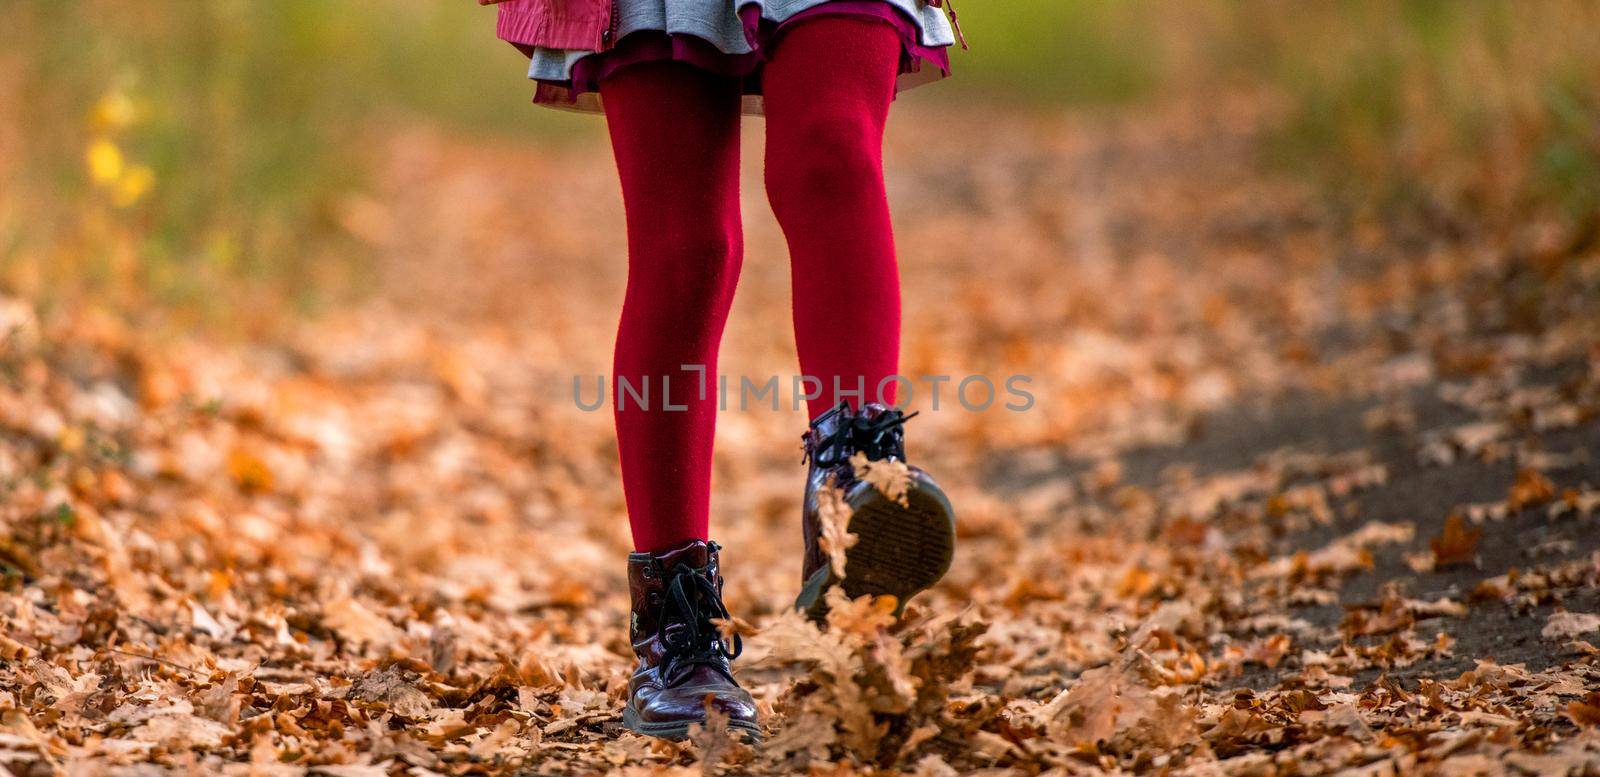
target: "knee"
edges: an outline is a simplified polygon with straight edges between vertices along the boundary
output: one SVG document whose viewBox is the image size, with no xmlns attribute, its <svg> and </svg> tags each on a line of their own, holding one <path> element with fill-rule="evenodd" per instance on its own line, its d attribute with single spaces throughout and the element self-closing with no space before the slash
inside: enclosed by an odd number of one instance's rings
<svg viewBox="0 0 1600 777">
<path fill-rule="evenodd" d="M 729 285 L 737 280 L 742 258 L 742 238 L 738 228 L 719 225 L 715 228 L 696 230 L 686 236 L 681 234 L 672 238 L 677 267 L 686 284 L 698 291 L 707 291 Z"/>
<path fill-rule="evenodd" d="M 648 241 L 652 244 L 635 252 L 630 264 L 628 285 L 630 294 L 643 293 L 668 303 L 660 307 L 673 309 L 670 316 L 690 321 L 725 309 L 731 301 L 733 289 L 737 283 L 742 261 L 742 239 L 736 230 L 720 228 L 684 229 L 679 224 L 679 229 L 666 230 Z"/>
<path fill-rule="evenodd" d="M 792 204 L 796 207 L 815 208 L 832 200 L 841 192 L 860 191 L 865 187 L 881 186 L 882 174 L 881 157 L 882 129 L 873 121 L 846 113 L 820 112 L 794 122 L 769 150 L 766 171 L 769 198 L 776 210 Z"/>
</svg>

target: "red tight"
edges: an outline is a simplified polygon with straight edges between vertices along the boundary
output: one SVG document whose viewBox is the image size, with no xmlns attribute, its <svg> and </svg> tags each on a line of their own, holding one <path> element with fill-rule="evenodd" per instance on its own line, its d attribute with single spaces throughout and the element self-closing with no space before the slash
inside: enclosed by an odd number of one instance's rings
<svg viewBox="0 0 1600 777">
<path fill-rule="evenodd" d="M 707 536 L 712 452 L 717 394 L 715 381 L 717 352 L 739 273 L 743 250 L 738 198 L 740 83 L 681 63 L 663 62 L 628 66 L 600 84 L 624 198 L 629 246 L 628 281 L 614 358 L 613 400 L 625 493 L 636 550 L 655 551 Z M 821 380 L 823 395 L 807 401 L 813 417 L 836 404 L 835 380 L 847 395 L 864 385 L 867 400 L 875 400 L 878 384 L 897 369 L 900 320 L 899 284 L 881 165 L 882 137 L 901 52 L 897 33 L 879 20 L 821 15 L 786 31 L 764 66 L 762 82 L 767 120 L 765 180 L 771 206 L 790 245 L 794 323 L 802 373 Z M 885 387 L 885 400 L 893 402 L 893 381 Z"/>
</svg>

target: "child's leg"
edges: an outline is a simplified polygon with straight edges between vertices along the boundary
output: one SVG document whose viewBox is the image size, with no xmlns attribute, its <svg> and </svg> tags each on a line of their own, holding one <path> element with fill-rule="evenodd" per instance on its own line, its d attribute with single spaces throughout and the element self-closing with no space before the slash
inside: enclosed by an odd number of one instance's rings
<svg viewBox="0 0 1600 777">
<path fill-rule="evenodd" d="M 838 404 L 834 382 L 847 392 L 864 385 L 864 401 L 876 401 L 878 383 L 897 371 L 900 329 L 899 282 L 881 163 L 882 137 L 902 51 L 893 28 L 877 20 L 825 15 L 802 23 L 784 34 L 764 68 L 763 85 L 767 123 L 765 179 L 770 203 L 790 245 L 795 334 L 802 372 L 823 381 L 823 396 L 809 403 L 812 418 Z M 885 402 L 893 403 L 894 382 L 885 388 Z"/>
<path fill-rule="evenodd" d="M 624 198 L 629 249 L 628 282 L 614 358 L 613 400 L 625 493 L 636 550 L 658 552 L 707 535 L 711 463 L 716 404 L 716 354 L 740 269 L 742 242 L 738 197 L 738 131 L 741 89 L 735 80 L 712 76 L 686 65 L 671 62 L 634 65 L 619 71 L 600 86 Z M 648 382 L 648 410 L 617 385 L 626 380 L 639 395 Z M 702 365 L 708 378 L 703 400 L 699 373 L 681 365 Z M 670 397 L 663 396 L 663 376 L 670 382 Z"/>
</svg>

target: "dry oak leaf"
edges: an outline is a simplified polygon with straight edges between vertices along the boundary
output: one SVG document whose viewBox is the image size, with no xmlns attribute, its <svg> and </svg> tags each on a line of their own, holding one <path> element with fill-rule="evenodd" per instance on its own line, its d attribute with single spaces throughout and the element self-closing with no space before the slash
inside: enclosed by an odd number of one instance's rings
<svg viewBox="0 0 1600 777">
<path fill-rule="evenodd" d="M 204 716 L 225 725 L 235 725 L 238 721 L 241 705 L 238 694 L 239 676 L 237 672 L 227 672 L 222 680 L 200 694 L 201 711 Z"/>
<path fill-rule="evenodd" d="M 1467 526 L 1459 514 L 1452 514 L 1447 519 L 1441 535 L 1429 541 L 1435 560 L 1436 567 L 1440 568 L 1458 564 L 1471 563 L 1476 557 L 1477 547 L 1483 533 L 1481 528 Z"/>
<path fill-rule="evenodd" d="M 374 613 L 347 594 L 334 599 L 323 607 L 322 622 L 346 640 L 357 643 L 367 643 L 377 647 L 385 646 L 399 639 L 402 635 L 401 631 L 388 620 Z"/>
<path fill-rule="evenodd" d="M 1595 727 L 1600 726 L 1600 691 L 1595 691 L 1586 695 L 1583 699 L 1570 702 L 1566 708 L 1566 714 L 1577 725 L 1587 727 Z"/>
<path fill-rule="evenodd" d="M 908 493 L 911 483 L 911 475 L 907 463 L 895 459 L 869 460 L 864 453 L 858 451 L 850 458 L 850 464 L 858 477 L 875 488 L 886 497 L 904 506 L 908 506 Z"/>
<path fill-rule="evenodd" d="M 233 630 L 220 622 L 201 605 L 191 599 L 188 603 L 191 624 L 191 628 L 207 635 L 214 639 L 223 639 L 231 637 Z"/>
<path fill-rule="evenodd" d="M 1415 527 L 1409 523 L 1387 523 L 1379 521 L 1370 521 L 1358 529 L 1332 541 L 1322 548 L 1312 552 L 1298 551 L 1292 555 L 1278 557 L 1251 570 L 1248 575 L 1254 579 L 1285 577 L 1303 578 L 1310 575 L 1342 575 L 1373 567 L 1373 558 L 1369 548 L 1379 545 L 1409 542 L 1414 535 Z"/>
<path fill-rule="evenodd" d="M 155 715 L 132 734 L 138 740 L 158 743 L 169 749 L 183 749 L 195 747 L 214 747 L 220 745 L 223 740 L 233 732 L 231 728 L 212 720 L 185 713 Z"/>
<path fill-rule="evenodd" d="M 1568 489 L 1563 494 L 1561 500 L 1551 505 L 1548 509 L 1548 516 L 1553 519 L 1562 517 L 1570 514 L 1576 517 L 1581 517 L 1600 513 L 1600 491 L 1593 490 L 1581 491 L 1574 489 Z"/>
<path fill-rule="evenodd" d="M 863 596 L 853 600 L 847 598 L 841 586 L 835 586 L 829 590 L 825 597 L 829 607 L 827 619 L 830 628 L 844 635 L 851 635 L 864 639 L 869 639 L 891 626 L 895 621 L 894 611 L 897 606 L 896 598 L 891 595 L 874 597 Z"/>
<path fill-rule="evenodd" d="M 831 482 L 817 492 L 820 531 L 819 545 L 827 553 L 832 574 L 841 580 L 845 577 L 846 553 L 858 540 L 857 536 L 848 532 L 848 525 L 853 512 L 845 500 L 842 491 Z"/>
<path fill-rule="evenodd" d="M 730 642 L 736 637 L 743 639 L 751 637 L 760 632 L 754 625 L 743 619 L 733 616 L 728 618 L 716 618 L 710 619 L 710 623 L 716 628 L 723 639 Z"/>
<path fill-rule="evenodd" d="M 520 724 L 514 719 L 509 719 L 504 721 L 481 739 L 469 747 L 469 752 L 474 756 L 479 758 L 490 759 L 498 755 L 515 755 L 518 751 L 514 746 L 517 735 L 520 729 Z"/>
<path fill-rule="evenodd" d="M 1055 740 L 1084 744 L 1090 744 L 1110 738 L 1118 731 L 1151 714 L 1155 708 L 1149 689 L 1142 685 L 1135 677 L 1115 666 L 1103 666 L 1084 672 L 1072 686 L 1039 710 L 1047 731 Z"/>
<path fill-rule="evenodd" d="M 28 715 L 18 709 L 7 709 L 0 713 L 0 725 L 6 733 L 28 743 L 53 767 L 60 770 L 55 756 L 64 754 L 65 750 L 64 743 L 47 736 L 37 728 Z"/>
<path fill-rule="evenodd" d="M 1503 758 L 1504 763 L 1517 769 L 1523 774 L 1534 775 L 1576 775 L 1589 774 L 1600 768 L 1600 752 L 1596 752 L 1596 746 L 1592 737 L 1577 737 L 1562 743 L 1543 753 L 1523 752 L 1509 752 Z"/>
<path fill-rule="evenodd" d="M 804 714 L 797 717 L 788 717 L 774 735 L 763 742 L 761 749 L 763 753 L 776 755 L 786 758 L 794 754 L 802 753 L 817 761 L 826 760 L 830 746 L 839 741 L 833 718 L 817 714 Z"/>
<path fill-rule="evenodd" d="M 1600 656 L 1600 648 L 1585 640 L 1573 640 L 1564 644 L 1564 648 L 1569 652 L 1589 656 Z"/>
<path fill-rule="evenodd" d="M 937 754 L 928 754 L 915 763 L 915 770 L 911 773 L 918 777 L 957 777 L 960 773 Z"/>
<path fill-rule="evenodd" d="M 320 765 L 311 767 L 309 773 L 313 775 L 324 775 L 328 777 L 386 777 L 390 773 L 389 762 L 386 761 L 378 764 L 348 764 Z"/>
<path fill-rule="evenodd" d="M 228 472 L 240 489 L 247 492 L 257 493 L 270 490 L 274 482 L 273 472 L 262 458 L 242 448 L 235 448 L 229 453 L 226 463 Z"/>
<path fill-rule="evenodd" d="M 0 634 L 0 660 L 15 661 L 28 657 L 31 651 L 28 647 L 12 639 L 4 634 Z"/>
<path fill-rule="evenodd" d="M 862 748 L 877 738 L 871 712 L 862 697 L 862 690 L 854 678 L 863 668 L 863 659 L 857 648 L 864 644 L 864 638 L 837 626 L 824 633 L 797 611 L 787 611 L 768 622 L 751 643 L 752 666 L 805 666 L 812 684 L 792 687 L 789 692 L 801 708 L 800 721 L 815 714 L 828 722 L 824 725 L 802 725 L 805 731 L 828 730 L 830 739 L 841 734 L 848 745 Z M 814 752 L 827 743 L 815 738 L 800 737 L 797 732 L 793 737 L 780 735 L 785 747 Z M 845 600 L 838 586 L 828 592 L 831 617 L 856 605 Z M 768 749 L 777 747 L 777 742 L 768 742 Z M 792 715 L 790 725 L 797 724 Z"/>
<path fill-rule="evenodd" d="M 41 693 L 50 699 L 51 709 L 69 713 L 77 712 L 98 688 L 101 681 L 100 674 L 86 673 L 74 678 L 68 670 L 40 659 L 34 659 L 27 664 L 27 672 L 38 686 Z"/>
<path fill-rule="evenodd" d="M 1259 664 L 1268 668 L 1274 668 L 1290 650 L 1292 646 L 1292 639 L 1286 634 L 1275 634 L 1268 637 L 1257 640 L 1246 645 L 1242 650 L 1242 658 L 1245 662 Z"/>
<path fill-rule="evenodd" d="M 702 775 L 709 777 L 717 773 L 719 764 L 730 759 L 736 760 L 747 753 L 739 752 L 745 748 L 730 732 L 728 714 L 709 702 L 712 697 L 708 694 L 706 700 L 704 722 L 691 725 L 687 736 L 700 753 L 699 764 Z"/>
<path fill-rule="evenodd" d="M 1549 501 L 1555 497 L 1555 485 L 1545 476 L 1536 470 L 1528 468 L 1519 471 L 1509 493 L 1508 502 L 1510 509 L 1514 512 L 1529 506 L 1539 505 Z"/>
<path fill-rule="evenodd" d="M 1441 597 L 1432 601 L 1412 599 L 1404 599 L 1403 604 L 1409 611 L 1420 618 L 1443 617 L 1465 617 L 1469 611 L 1466 606 L 1447 597 Z"/>
<path fill-rule="evenodd" d="M 1566 640 L 1600 629 L 1600 615 L 1585 613 L 1562 611 L 1551 615 L 1541 632 L 1541 636 L 1548 639 Z"/>
<path fill-rule="evenodd" d="M 405 718 L 421 718 L 433 709 L 433 703 L 426 694 L 407 679 L 398 666 L 391 665 L 380 670 L 375 670 L 359 678 L 349 689 L 349 697 L 357 700 L 384 704 L 390 712 Z"/>
</svg>

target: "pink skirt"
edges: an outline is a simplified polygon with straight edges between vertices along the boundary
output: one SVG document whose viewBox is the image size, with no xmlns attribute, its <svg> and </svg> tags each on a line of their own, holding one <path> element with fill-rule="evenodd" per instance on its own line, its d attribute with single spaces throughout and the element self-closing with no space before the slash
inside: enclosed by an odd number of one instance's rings
<svg viewBox="0 0 1600 777">
<path fill-rule="evenodd" d="M 599 85 L 609 75 L 625 67 L 644 62 L 671 61 L 683 62 L 716 74 L 740 79 L 745 96 L 744 111 L 749 114 L 761 114 L 761 69 L 767 55 L 792 25 L 821 15 L 844 15 L 878 20 L 894 27 L 902 43 L 897 91 L 944 78 L 950 74 L 948 47 L 921 44 L 918 26 L 897 8 L 878 0 L 832 0 L 796 14 L 778 24 L 762 18 L 760 6 L 746 4 L 737 11 L 751 50 L 741 54 L 725 53 L 706 40 L 693 35 L 667 33 L 657 30 L 640 30 L 626 35 L 613 48 L 582 57 L 570 67 L 570 80 L 538 79 L 533 102 L 547 106 L 588 112 L 600 110 Z"/>
</svg>

